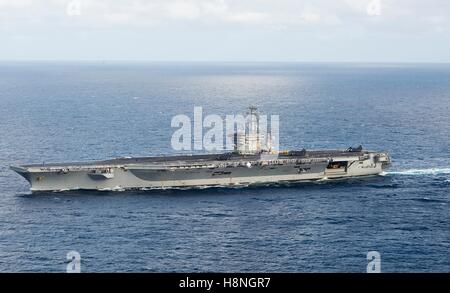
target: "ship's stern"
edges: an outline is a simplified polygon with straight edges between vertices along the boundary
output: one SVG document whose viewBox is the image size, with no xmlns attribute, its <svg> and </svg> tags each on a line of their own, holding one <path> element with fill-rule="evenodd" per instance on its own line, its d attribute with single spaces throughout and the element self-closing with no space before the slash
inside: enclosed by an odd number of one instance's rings
<svg viewBox="0 0 450 293">
<path fill-rule="evenodd" d="M 375 159 L 375 161 L 382 164 L 382 169 L 386 169 L 391 163 L 391 159 L 390 155 L 386 152 L 382 152 L 384 153 L 380 153 L 376 154 Z"/>
</svg>

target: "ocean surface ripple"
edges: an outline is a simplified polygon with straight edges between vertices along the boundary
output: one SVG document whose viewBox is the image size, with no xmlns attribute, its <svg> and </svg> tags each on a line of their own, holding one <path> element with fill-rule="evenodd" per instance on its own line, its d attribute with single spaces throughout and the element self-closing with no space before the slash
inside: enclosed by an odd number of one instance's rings
<svg viewBox="0 0 450 293">
<path fill-rule="evenodd" d="M 254 63 L 181 63 L 3 63 L 0 67 L 0 224 L 0 271 L 65 272 L 67 264 L 66 253 L 73 250 L 80 252 L 82 271 L 170 272 L 175 271 L 218 272 L 226 271 L 299 272 L 366 272 L 367 252 L 375 250 L 381 253 L 382 272 L 450 272 L 450 66 L 446 65 Z M 141 156 L 173 153 L 169 143 L 174 129 L 170 127 L 171 118 L 179 113 L 192 116 L 193 106 L 203 106 L 205 114 L 233 114 L 241 112 L 250 104 L 256 104 L 263 113 L 280 115 L 280 139 L 282 149 L 345 148 L 361 144 L 369 149 L 389 151 L 393 159 L 392 167 L 377 177 L 275 186 L 240 188 L 211 188 L 199 190 L 162 190 L 30 193 L 26 182 L 7 167 L 14 164 L 102 159 L 123 156 Z"/>
</svg>

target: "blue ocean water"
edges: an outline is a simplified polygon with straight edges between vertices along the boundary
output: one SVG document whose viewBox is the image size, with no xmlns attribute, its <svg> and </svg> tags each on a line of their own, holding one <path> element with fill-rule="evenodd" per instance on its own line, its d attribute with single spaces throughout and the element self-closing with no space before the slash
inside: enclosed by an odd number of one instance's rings
<svg viewBox="0 0 450 293">
<path fill-rule="evenodd" d="M 450 65 L 374 64 L 230 63 L 58 63 L 2 62 L 0 70 L 0 271 L 41 271 L 62 272 L 66 271 L 66 253 L 74 249 L 81 253 L 81 271 L 126 271 L 149 272 L 175 271 L 338 272 L 366 272 L 366 252 L 375 250 L 381 254 L 381 270 L 387 272 L 450 272 Z M 13 164 L 101 159 L 122 156 L 141 156 L 171 153 L 170 139 L 174 130 L 170 126 L 171 118 L 178 114 L 192 115 L 194 106 L 203 106 L 205 114 L 232 114 L 242 112 L 251 104 L 256 104 L 263 113 L 280 115 L 280 139 L 282 149 L 319 148 L 345 148 L 361 144 L 370 149 L 389 151 L 393 158 L 393 165 L 384 176 L 335 182 L 310 183 L 291 186 L 257 188 L 106 192 L 77 192 L 29 194 L 27 182 L 7 168 Z"/>
</svg>

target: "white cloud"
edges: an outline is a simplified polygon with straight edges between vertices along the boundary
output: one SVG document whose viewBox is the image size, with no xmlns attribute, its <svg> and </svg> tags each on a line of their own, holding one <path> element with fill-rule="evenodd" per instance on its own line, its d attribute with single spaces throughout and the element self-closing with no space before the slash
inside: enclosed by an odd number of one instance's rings
<svg viewBox="0 0 450 293">
<path fill-rule="evenodd" d="M 167 56 L 181 59 L 199 55 L 199 59 L 209 56 L 212 60 L 217 56 L 227 58 L 233 51 L 239 58 L 246 49 L 251 58 L 257 51 L 273 57 L 284 56 L 280 51 L 286 52 L 286 56 L 302 56 L 306 53 L 319 54 L 332 47 L 330 55 L 352 56 L 359 54 L 365 46 L 367 52 L 378 51 L 378 46 L 385 45 L 385 52 L 400 52 L 402 47 L 415 48 L 430 57 L 439 43 L 442 57 L 449 56 L 446 44 L 450 44 L 450 1 L 444 0 L 0 0 L 0 59 L 6 56 L 28 56 L 42 54 L 48 56 L 65 55 L 91 56 L 91 52 L 100 56 L 110 52 L 112 56 L 121 56 L 129 52 L 142 51 L 141 56 Z M 68 10 L 68 5 L 74 1 L 80 1 L 79 10 Z M 85 51 L 78 49 L 81 45 L 85 47 Z M 38 44 L 41 51 L 37 52 Z"/>
<path fill-rule="evenodd" d="M 168 12 L 169 16 L 175 19 L 196 19 L 200 17 L 204 12 L 200 3 L 196 1 L 183 1 L 179 1 L 169 2 L 166 4 L 166 8 Z"/>
<path fill-rule="evenodd" d="M 263 28 L 277 26 L 289 28 L 308 25 L 315 27 L 323 25 L 333 26 L 349 23 L 364 25 L 371 15 L 382 16 L 383 23 L 393 25 L 400 22 L 413 24 L 418 23 L 434 25 L 430 19 L 444 19 L 448 20 L 439 23 L 439 27 L 444 28 L 449 27 L 450 11 L 449 1 L 443 0 L 424 1 L 420 0 L 275 0 L 127 0 L 44 0 L 40 1 L 24 0 L 0 0 L 0 25 L 19 23 L 25 26 L 29 23 L 37 22 L 54 26 L 63 25 L 99 26 L 103 27 L 112 26 L 152 26 L 174 22 L 186 22 L 205 24 L 220 24 L 224 25 L 236 23 L 243 25 L 259 25 Z M 74 1 L 80 2 L 80 13 L 74 13 L 72 18 L 67 17 L 67 6 Z"/>
<path fill-rule="evenodd" d="M 266 21 L 270 21 L 270 17 L 269 15 L 265 13 L 255 12 L 242 12 L 244 13 L 228 14 L 222 19 L 226 21 L 227 21 L 243 23 L 252 23 L 256 24 L 265 23 Z"/>
</svg>

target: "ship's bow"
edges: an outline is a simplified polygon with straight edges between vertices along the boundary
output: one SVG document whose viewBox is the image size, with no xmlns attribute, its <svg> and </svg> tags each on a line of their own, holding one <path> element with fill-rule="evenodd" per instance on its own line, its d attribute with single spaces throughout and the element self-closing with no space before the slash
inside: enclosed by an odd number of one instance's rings
<svg viewBox="0 0 450 293">
<path fill-rule="evenodd" d="M 10 169 L 14 171 L 19 174 L 19 175 L 23 177 L 31 184 L 31 178 L 29 170 L 27 168 L 20 166 L 10 166 Z"/>
</svg>

